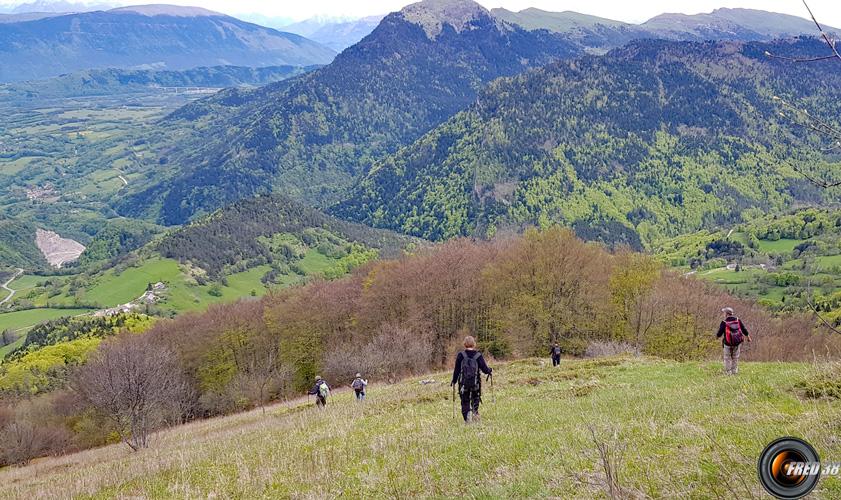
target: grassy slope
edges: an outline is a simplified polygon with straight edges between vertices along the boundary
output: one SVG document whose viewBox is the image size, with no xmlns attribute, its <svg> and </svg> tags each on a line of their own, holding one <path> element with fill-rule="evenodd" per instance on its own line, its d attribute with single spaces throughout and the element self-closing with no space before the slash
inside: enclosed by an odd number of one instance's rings
<svg viewBox="0 0 841 500">
<path fill-rule="evenodd" d="M 0 314 L 0 331 L 7 329 L 16 330 L 32 326 L 38 323 L 65 316 L 73 316 L 86 313 L 91 311 L 84 309 L 32 309 Z"/>
<path fill-rule="evenodd" d="M 19 331 L 17 339 L 13 342 L 7 345 L 0 348 L 0 361 L 9 353 L 13 351 L 19 347 L 23 345 L 25 339 L 25 335 L 21 334 L 23 333 Z"/>
<path fill-rule="evenodd" d="M 151 449 L 134 455 L 123 446 L 113 446 L 55 459 L 44 459 L 26 468 L 0 470 L 0 496 L 28 498 L 91 494 L 96 498 L 131 497 L 158 498 L 183 497 L 263 498 L 299 496 L 308 497 L 405 497 L 411 495 L 483 498 L 539 496 L 602 497 L 600 469 L 588 425 L 592 424 L 599 439 L 613 444 L 612 434 L 628 444 L 619 471 L 621 485 L 654 497 L 745 498 L 763 493 L 756 479 L 755 462 L 764 445 L 782 435 L 803 436 L 826 458 L 841 458 L 841 446 L 835 438 L 841 406 L 837 401 L 799 401 L 791 386 L 810 372 L 804 364 L 745 363 L 740 378 L 722 378 L 719 363 L 680 363 L 652 360 L 605 359 L 586 361 L 566 361 L 556 370 L 539 361 L 525 360 L 497 367 L 495 403 L 487 392 L 482 423 L 470 428 L 453 419 L 446 374 L 435 374 L 436 385 L 420 385 L 417 379 L 391 386 L 372 386 L 367 404 L 358 406 L 347 392 L 335 395 L 328 409 L 322 412 L 296 403 L 272 406 L 264 416 L 258 411 L 201 422 L 157 434 Z M 817 497 L 836 497 L 841 494 L 841 481 L 823 478 Z"/>
</svg>

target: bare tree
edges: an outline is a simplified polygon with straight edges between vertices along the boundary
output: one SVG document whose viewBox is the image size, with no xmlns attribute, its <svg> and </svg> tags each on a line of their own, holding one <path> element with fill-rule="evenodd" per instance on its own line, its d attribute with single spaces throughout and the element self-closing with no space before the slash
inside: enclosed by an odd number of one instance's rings
<svg viewBox="0 0 841 500">
<path fill-rule="evenodd" d="M 77 373 L 71 387 L 82 399 L 114 422 L 122 440 L 134 451 L 148 447 L 148 437 L 151 431 L 173 417 L 180 418 L 179 412 L 188 386 L 175 355 L 167 349 L 150 343 L 144 336 L 125 335 L 103 345 Z"/>
<path fill-rule="evenodd" d="M 259 392 L 259 403 L 262 409 L 263 413 L 265 413 L 267 390 L 271 383 L 276 380 L 280 373 L 280 344 L 273 337 L 264 335 L 253 340 L 248 351 L 246 370 L 255 381 Z"/>
</svg>

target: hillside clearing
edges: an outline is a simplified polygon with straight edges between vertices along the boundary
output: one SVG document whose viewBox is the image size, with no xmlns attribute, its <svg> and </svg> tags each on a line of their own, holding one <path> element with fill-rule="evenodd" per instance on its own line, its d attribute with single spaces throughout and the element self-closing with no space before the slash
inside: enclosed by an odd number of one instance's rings
<svg viewBox="0 0 841 500">
<path fill-rule="evenodd" d="M 841 405 L 836 401 L 798 399 L 792 387 L 810 373 L 810 365 L 787 363 L 744 363 L 740 377 L 722 378 L 718 362 L 680 363 L 649 359 L 610 358 L 566 361 L 556 370 L 541 360 L 524 360 L 497 366 L 494 395 L 486 388 L 483 422 L 469 428 L 453 417 L 447 374 L 441 373 L 392 385 L 372 385 L 366 404 L 355 404 L 348 392 L 336 393 L 326 411 L 315 410 L 302 400 L 232 416 L 197 422 L 157 434 L 150 449 L 136 454 L 121 444 L 0 471 L 0 496 L 14 498 L 67 498 L 89 495 L 93 498 L 176 498 L 383 497 L 425 496 L 430 497 L 604 497 L 602 470 L 591 433 L 624 458 L 617 461 L 620 485 L 630 494 L 655 497 L 749 497 L 763 494 L 756 479 L 755 462 L 763 447 L 774 438 L 790 434 L 808 439 L 827 460 L 841 457 L 837 434 Z M 837 497 L 841 492 L 841 481 L 823 478 L 815 497 Z M 419 384 L 421 379 L 435 379 L 435 384 Z"/>
<path fill-rule="evenodd" d="M 44 308 L 38 308 L 11 312 L 0 314 L 0 331 L 8 329 L 15 331 L 27 328 L 46 321 L 67 316 L 75 316 L 91 312 L 91 310 L 78 308 L 74 309 Z"/>
</svg>

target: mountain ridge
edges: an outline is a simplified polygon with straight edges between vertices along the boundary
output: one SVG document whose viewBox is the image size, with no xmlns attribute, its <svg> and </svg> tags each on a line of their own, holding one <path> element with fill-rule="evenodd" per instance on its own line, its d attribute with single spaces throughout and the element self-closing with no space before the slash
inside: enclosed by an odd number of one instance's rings
<svg viewBox="0 0 841 500">
<path fill-rule="evenodd" d="M 86 69 L 118 68 L 182 70 L 200 66 L 228 65 L 255 66 L 327 64 L 335 57 L 335 51 L 303 37 L 244 22 L 230 16 L 211 15 L 210 11 L 154 6 L 142 7 L 53 16 L 25 22 L 0 24 L 0 82 L 18 81 L 45 78 Z"/>
</svg>

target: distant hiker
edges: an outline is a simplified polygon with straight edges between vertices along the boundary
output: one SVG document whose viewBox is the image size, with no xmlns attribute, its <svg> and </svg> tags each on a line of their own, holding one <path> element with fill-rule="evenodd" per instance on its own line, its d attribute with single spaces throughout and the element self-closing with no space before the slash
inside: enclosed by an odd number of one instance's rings
<svg viewBox="0 0 841 500">
<path fill-rule="evenodd" d="M 561 350 L 557 342 L 554 342 L 550 349 L 551 358 L 552 358 L 553 367 L 558 366 L 560 363 L 561 354 Z"/>
<path fill-rule="evenodd" d="M 480 371 L 488 375 L 492 374 L 492 369 L 488 367 L 481 353 L 476 350 L 476 340 L 471 336 L 467 336 L 464 341 L 465 349 L 458 354 L 456 360 L 451 385 L 458 383 L 463 418 L 466 423 L 479 420 L 479 406 L 481 402 L 481 376 Z"/>
<path fill-rule="evenodd" d="M 351 387 L 354 391 L 357 401 L 361 401 L 365 399 L 365 391 L 368 384 L 368 381 L 362 378 L 360 373 L 356 373 L 355 377 L 351 384 Z"/>
<path fill-rule="evenodd" d="M 330 391 L 330 389 L 327 383 L 320 376 L 316 376 L 315 380 L 315 384 L 308 394 L 316 396 L 316 405 L 319 407 L 325 407 Z"/>
<path fill-rule="evenodd" d="M 720 324 L 717 334 L 717 338 L 722 338 L 723 353 L 725 374 L 730 375 L 736 375 L 738 372 L 738 362 L 742 342 L 746 339 L 751 342 L 749 333 L 741 320 L 734 315 L 734 310 L 730 307 L 726 307 L 721 310 L 725 318 Z"/>
</svg>

